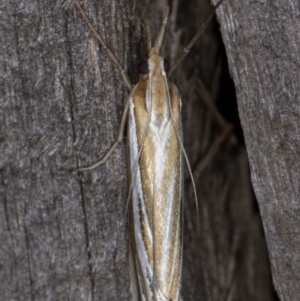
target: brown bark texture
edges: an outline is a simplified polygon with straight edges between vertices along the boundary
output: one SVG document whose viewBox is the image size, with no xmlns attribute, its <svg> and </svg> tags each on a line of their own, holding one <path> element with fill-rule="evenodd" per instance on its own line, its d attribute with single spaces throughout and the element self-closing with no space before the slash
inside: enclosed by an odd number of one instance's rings
<svg viewBox="0 0 300 301">
<path fill-rule="evenodd" d="M 300 88 L 299 84 L 300 64 L 300 1 L 250 1 L 231 0 L 225 2 L 219 11 L 218 15 L 221 25 L 222 35 L 226 49 L 230 71 L 235 84 L 240 117 L 244 133 L 251 170 L 251 176 L 263 223 L 271 263 L 273 282 L 280 300 L 295 301 L 300 299 L 300 241 L 299 237 L 300 223 L 299 216 L 300 202 L 300 175 L 300 162 L 299 158 L 300 140 L 299 130 L 300 110 Z"/>
<path fill-rule="evenodd" d="M 71 172 L 70 169 L 94 163 L 104 155 L 115 139 L 128 91 L 118 71 L 85 23 L 72 1 L 2 0 L 0 14 L 0 94 L 1 98 L 0 125 L 0 300 L 129 300 L 128 258 L 128 231 L 125 213 L 127 195 L 125 138 L 105 164 L 90 172 Z M 259 215 L 255 209 L 246 152 L 243 146 L 230 144 L 228 140 L 219 143 L 223 129 L 218 126 L 202 102 L 197 89 L 197 80 L 201 79 L 214 101 L 220 93 L 219 73 L 222 60 L 217 25 L 212 22 L 188 56 L 172 77 L 181 92 L 183 103 L 182 115 L 185 146 L 192 168 L 199 196 L 200 226 L 198 230 L 194 198 L 189 174 L 185 176 L 183 280 L 182 291 L 183 300 L 257 300 L 268 301 L 274 300 L 267 252 Z M 297 118 L 299 114 L 296 74 L 298 66 L 296 24 L 299 30 L 299 8 L 281 4 L 230 0 L 223 4 L 219 14 L 232 74 L 237 88 L 241 116 L 246 136 L 256 194 L 259 200 L 272 261 L 276 287 L 283 300 L 295 300 L 297 276 L 295 267 L 300 263 L 297 259 L 297 184 Z M 172 62 L 208 16 L 212 6 L 206 1 L 126 0 L 85 0 L 80 2 L 89 18 L 135 83 L 138 79 L 137 64 L 146 55 L 141 22 L 141 9 L 148 9 L 153 38 L 157 32 L 166 6 L 170 4 L 171 12 L 164 50 L 166 58 Z M 225 96 L 221 99 L 225 104 L 228 100 Z"/>
</svg>

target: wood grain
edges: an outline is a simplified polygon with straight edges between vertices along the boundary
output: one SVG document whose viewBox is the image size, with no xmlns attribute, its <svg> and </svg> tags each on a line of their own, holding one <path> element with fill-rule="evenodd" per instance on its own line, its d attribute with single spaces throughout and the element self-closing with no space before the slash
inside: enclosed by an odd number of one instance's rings
<svg viewBox="0 0 300 301">
<path fill-rule="evenodd" d="M 108 149 L 116 136 L 127 94 L 127 90 L 118 71 L 98 44 L 71 1 L 68 7 L 63 9 L 63 1 L 22 1 L 12 2 L 4 0 L 0 14 L 1 25 L 0 86 L 1 90 L 0 175 L 0 296 L 5 300 L 129 300 L 127 228 L 123 224 L 126 196 L 126 164 L 125 143 L 121 144 L 106 164 L 93 171 L 81 174 L 69 172 L 71 168 L 88 165 L 98 160 Z M 245 149 L 242 145 L 232 147 L 225 142 L 208 166 L 200 172 L 194 170 L 200 202 L 201 228 L 198 232 L 194 199 L 188 174 L 186 176 L 184 214 L 185 223 L 183 280 L 182 291 L 184 300 L 273 300 L 267 253 L 258 213 L 255 209 Z M 296 93 L 297 82 L 290 80 L 295 76 L 299 57 L 291 55 L 297 52 L 296 40 L 283 32 L 291 32 L 291 12 L 282 10 L 282 14 L 286 16 L 280 27 L 274 15 L 270 27 L 265 24 L 265 19 L 255 18 L 245 32 L 238 29 L 240 39 L 254 43 L 258 38 L 256 31 L 251 26 L 259 21 L 266 33 L 280 31 L 284 45 L 264 37 L 266 51 L 276 45 L 274 59 L 283 57 L 288 70 L 282 71 L 281 63 L 270 65 L 254 64 L 258 70 L 271 70 L 264 77 L 245 68 L 247 52 L 239 52 L 241 65 L 234 63 L 238 54 L 230 55 L 231 45 L 236 38 L 233 24 L 228 34 L 226 24 L 239 21 L 229 0 L 219 14 L 232 73 L 236 84 L 241 114 L 251 161 L 253 179 L 264 221 L 269 247 L 276 241 L 290 243 L 297 240 L 296 231 L 283 227 L 285 220 L 291 227 L 298 217 L 288 204 L 297 208 L 297 176 L 296 120 L 298 109 L 295 98 L 287 97 Z M 133 83 L 137 81 L 137 61 L 144 59 L 145 47 L 142 41 L 141 8 L 148 9 L 153 37 L 157 32 L 166 5 L 170 4 L 172 12 L 165 45 L 166 58 L 172 62 L 209 14 L 211 7 L 207 1 L 145 1 L 87 0 L 81 2 L 89 18 L 132 78 Z M 211 24 L 179 69 L 175 71 L 172 78 L 180 90 L 183 100 L 183 112 L 184 142 L 192 167 L 196 167 L 221 132 L 197 95 L 196 83 L 199 76 L 213 95 L 219 94 L 212 84 L 221 47 L 216 25 Z M 275 269 L 280 254 L 296 256 L 296 249 L 280 244 L 281 253 L 272 252 L 273 269 L 281 283 L 286 283 L 281 279 L 282 263 Z M 267 107 L 262 79 L 270 80 L 270 92 L 277 96 Z M 271 136 L 271 129 L 275 131 L 278 143 L 272 144 L 266 139 Z M 237 3 L 244 18 L 249 16 L 248 9 Z M 287 220 L 279 214 L 281 209 L 289 216 Z M 263 2 L 254 5 L 262 13 Z M 263 162 L 269 162 L 270 169 L 263 169 Z M 275 161 L 275 153 L 281 158 L 286 160 Z M 288 164 L 294 172 L 285 172 Z M 250 134 L 261 140 L 250 140 Z M 282 129 L 294 134 L 288 136 Z M 265 53 L 266 64 L 270 58 Z M 278 86 L 271 81 L 274 76 Z M 286 281 L 297 281 L 287 277 Z M 286 150 L 291 156 L 284 156 Z"/>
<path fill-rule="evenodd" d="M 300 60 L 299 52 L 300 38 L 299 34 L 300 28 L 300 5 L 298 1 L 241 1 L 229 0 L 219 11 L 219 19 L 221 23 L 222 35 L 226 48 L 230 71 L 235 84 L 241 122 L 243 127 L 251 171 L 251 176 L 263 223 L 271 262 L 273 281 L 276 290 L 281 300 L 299 300 L 300 290 L 299 271 L 300 267 L 299 210 L 299 188 L 300 178 L 299 169 L 300 165 L 299 154 L 300 138 L 299 134 L 300 106 L 299 66 Z"/>
</svg>

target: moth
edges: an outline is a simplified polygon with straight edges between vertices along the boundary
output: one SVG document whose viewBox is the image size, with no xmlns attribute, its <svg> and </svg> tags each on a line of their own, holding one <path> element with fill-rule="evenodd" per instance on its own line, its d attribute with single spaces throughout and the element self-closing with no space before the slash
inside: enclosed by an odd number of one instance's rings
<svg viewBox="0 0 300 301">
<path fill-rule="evenodd" d="M 144 12 L 147 52 L 147 59 L 140 64 L 140 78 L 137 84 L 133 86 L 126 72 L 95 30 L 77 0 L 73 0 L 86 22 L 108 54 L 120 71 L 126 84 L 130 90 L 123 114 L 117 138 L 115 142 L 105 156 L 98 162 L 91 166 L 76 169 L 80 171 L 93 169 L 106 161 L 123 138 L 126 121 L 128 126 L 127 133 L 128 175 L 129 191 L 128 195 L 130 223 L 130 241 L 129 264 L 131 301 L 180 301 L 182 260 L 182 226 L 183 188 L 183 167 L 185 158 L 190 174 L 191 171 L 182 142 L 181 109 L 181 97 L 176 86 L 170 81 L 170 75 L 184 58 L 206 27 L 223 0 L 215 6 L 210 16 L 183 51 L 171 68 L 161 55 L 161 50 L 166 30 L 169 9 L 164 13 L 163 21 L 154 45 L 151 42 L 149 22 Z M 195 185 L 192 179 L 196 199 Z"/>
</svg>

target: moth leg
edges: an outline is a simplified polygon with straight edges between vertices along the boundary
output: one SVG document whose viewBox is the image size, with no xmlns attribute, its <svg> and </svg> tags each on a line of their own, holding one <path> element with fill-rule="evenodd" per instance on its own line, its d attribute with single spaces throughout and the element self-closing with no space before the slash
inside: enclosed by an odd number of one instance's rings
<svg viewBox="0 0 300 301">
<path fill-rule="evenodd" d="M 116 137 L 115 141 L 111 147 L 104 156 L 101 160 L 95 163 L 90 166 L 79 168 L 73 169 L 73 171 L 81 171 L 92 170 L 99 166 L 99 165 L 104 164 L 111 155 L 120 142 L 123 140 L 124 136 L 124 132 L 128 114 L 128 111 L 132 94 L 133 90 L 132 91 L 129 95 L 123 112 L 121 121 L 117 137 Z"/>
<path fill-rule="evenodd" d="M 214 7 L 210 15 L 206 21 L 206 22 L 202 24 L 202 25 L 194 36 L 178 57 L 173 65 L 170 69 L 168 73 L 168 76 L 170 76 L 175 69 L 181 62 L 189 52 L 192 47 L 205 30 L 213 17 L 218 7 L 222 4 L 224 0 L 220 0 Z"/>
<path fill-rule="evenodd" d="M 232 132 L 234 126 L 226 121 L 221 115 L 219 111 L 218 111 L 210 94 L 203 83 L 199 78 L 197 81 L 197 91 L 199 94 L 201 99 L 207 108 L 210 112 L 216 124 L 221 128 L 221 132 L 210 147 L 206 154 L 201 160 L 201 161 L 197 163 L 195 170 L 195 177 L 201 173 L 212 159 L 218 151 L 221 144 L 227 139 L 231 145 L 237 145 L 237 138 Z"/>
<path fill-rule="evenodd" d="M 107 53 L 110 58 L 117 67 L 119 70 L 126 84 L 130 91 L 132 89 L 132 85 L 129 77 L 127 73 L 123 67 L 121 65 L 115 56 L 108 47 L 103 40 L 89 20 L 87 16 L 81 6 L 77 0 L 74 0 L 75 4 L 80 12 L 85 21 L 103 48 Z"/>
<path fill-rule="evenodd" d="M 196 178 L 205 168 L 216 154 L 218 152 L 219 148 L 221 145 L 226 139 L 231 132 L 233 128 L 233 125 L 229 124 L 228 125 L 225 129 L 224 127 L 223 131 L 220 134 L 215 140 L 205 155 L 197 165 L 196 165 L 194 174 Z"/>
<path fill-rule="evenodd" d="M 222 132 L 227 132 L 228 128 L 233 128 L 233 126 L 224 119 L 216 107 L 212 98 L 209 92 L 206 88 L 203 82 L 199 79 L 197 81 L 198 86 L 197 87 L 197 91 L 200 95 L 201 99 L 207 108 L 210 112 L 216 124 L 221 128 Z M 232 145 L 236 145 L 237 143 L 237 139 L 235 135 L 229 130 L 228 135 L 229 133 L 229 141 Z"/>
</svg>

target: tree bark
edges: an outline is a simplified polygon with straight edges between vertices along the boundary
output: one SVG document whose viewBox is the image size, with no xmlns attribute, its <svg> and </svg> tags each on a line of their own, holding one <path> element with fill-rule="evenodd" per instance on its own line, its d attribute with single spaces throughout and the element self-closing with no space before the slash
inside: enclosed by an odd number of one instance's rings
<svg viewBox="0 0 300 301">
<path fill-rule="evenodd" d="M 299 106 L 299 76 L 300 14 L 300 1 L 248 1 L 231 0 L 226 1 L 218 13 L 230 69 L 236 88 L 240 117 L 244 132 L 251 170 L 251 176 L 263 223 L 271 262 L 273 281 L 276 290 L 281 300 L 299 300 L 300 292 L 300 250 L 299 231 L 300 225 L 298 213 L 300 208 L 299 201 L 299 169 L 300 165 L 299 154 L 300 139 L 299 132 L 300 111 Z"/>
<path fill-rule="evenodd" d="M 127 227 L 124 223 L 127 194 L 125 141 L 121 143 L 106 163 L 95 170 L 83 173 L 71 172 L 72 168 L 90 165 L 102 157 L 114 141 L 128 92 L 119 72 L 88 28 L 72 1 L 63 8 L 63 1 L 43 1 L 21 0 L 14 3 L 4 0 L 1 12 L 1 136 L 0 277 L 0 294 L 4 300 L 129 300 Z M 202 80 L 214 99 L 220 90 L 216 77 L 221 47 L 216 32 L 216 25 L 211 24 L 172 78 L 181 92 L 183 103 L 184 142 L 193 171 L 198 192 L 201 230 L 197 231 L 197 218 L 190 176 L 186 172 L 184 214 L 184 249 L 182 294 L 184 300 L 274 300 L 272 290 L 268 259 L 258 212 L 255 211 L 245 148 L 241 145 L 233 146 L 227 142 L 223 143 L 211 160 L 204 161 L 222 130 L 217 126 L 201 101 L 196 88 L 198 78 Z M 278 175 L 292 179 L 295 187 L 297 175 L 273 167 L 275 155 L 284 156 L 285 151 L 294 152 L 293 157 L 277 162 L 296 165 L 294 141 L 298 141 L 296 136 L 286 136 L 288 143 L 278 138 L 276 147 L 266 139 L 276 121 L 282 124 L 275 129 L 278 136 L 283 129 L 296 132 L 295 115 L 299 109 L 286 97 L 288 89 L 272 89 L 281 93 L 278 105 L 284 100 L 291 105 L 284 108 L 268 107 L 262 86 L 257 80 L 258 72 L 248 75 L 251 85 L 244 79 L 251 69 L 245 69 L 244 53 L 239 53 L 240 70 L 234 64 L 236 59 L 230 50 L 232 30 L 225 27 L 234 10 L 230 0 L 219 10 L 232 73 L 237 84 L 241 113 L 251 160 L 253 178 L 262 213 L 276 277 L 282 276 L 275 267 L 282 267 L 272 246 L 290 231 L 288 244 L 296 241 L 296 230 L 281 230 L 283 219 L 278 220 L 280 226 L 276 231 L 275 216 L 280 217 L 280 198 L 284 189 L 288 189 L 285 205 L 297 207 L 296 198 L 285 181 L 274 186 Z M 140 1 L 90 0 L 81 3 L 89 18 L 112 51 L 130 75 L 134 83 L 138 80 L 137 63 L 146 56 L 141 23 L 141 9 L 148 9 L 153 38 L 157 33 L 166 5 L 171 5 L 170 21 L 164 49 L 167 59 L 172 62 L 208 16 L 212 8 L 207 1 Z M 253 137 L 261 123 L 260 150 L 256 148 L 258 141 Z M 296 217 L 289 208 L 284 214 L 289 214 L 288 226 Z M 276 64 L 277 69 L 271 69 L 274 78 L 281 66 Z M 277 57 L 289 53 L 283 47 Z M 259 92 L 254 99 L 254 83 Z M 269 162 L 272 169 L 261 170 Z M 290 19 L 286 19 L 285 27 L 292 25 Z M 296 256 L 296 249 L 292 248 L 289 254 Z M 288 254 L 279 243 L 277 248 Z M 248 89 L 245 95 L 242 90 L 243 85 Z"/>
</svg>

